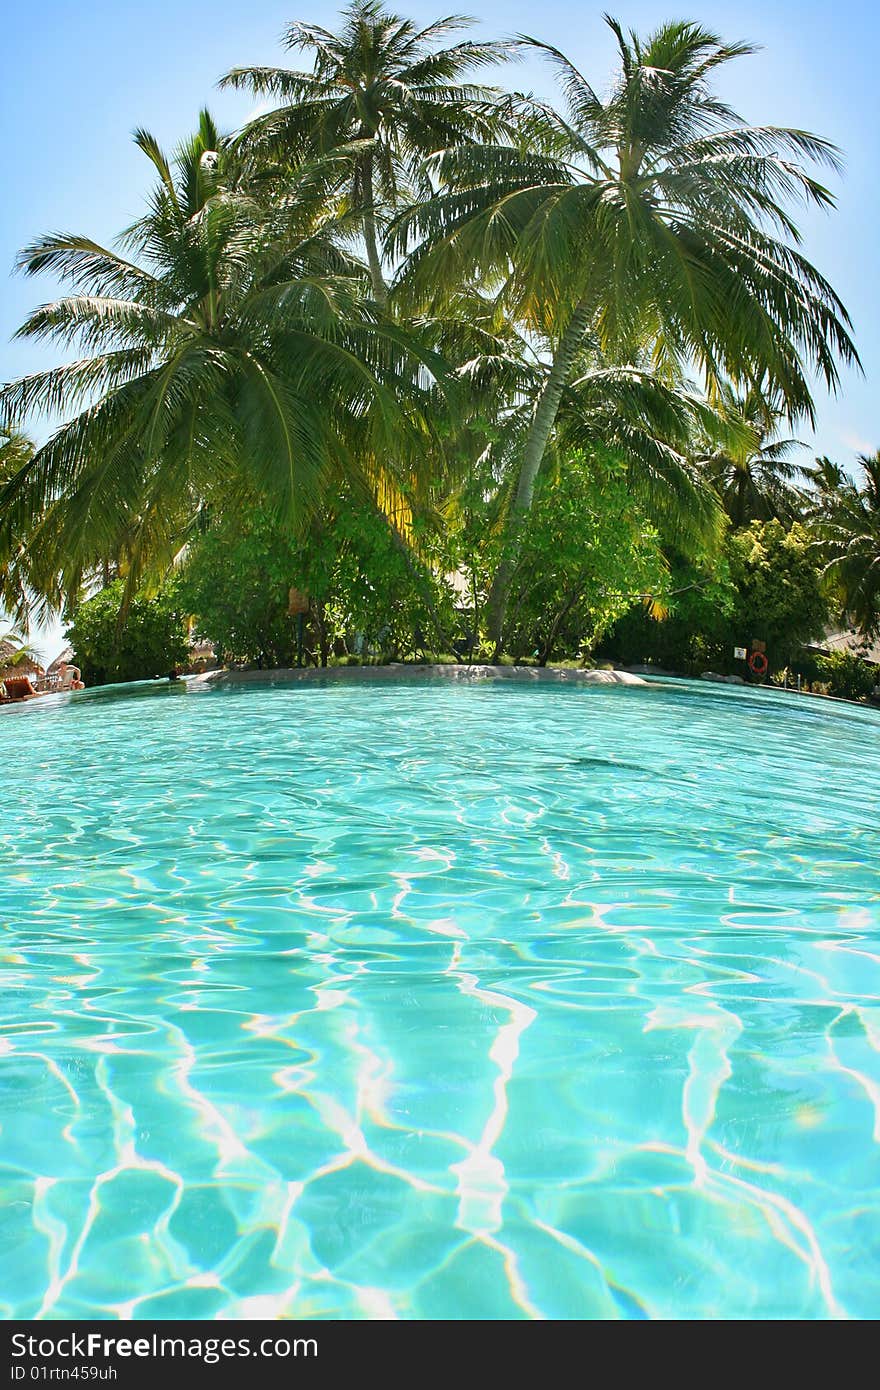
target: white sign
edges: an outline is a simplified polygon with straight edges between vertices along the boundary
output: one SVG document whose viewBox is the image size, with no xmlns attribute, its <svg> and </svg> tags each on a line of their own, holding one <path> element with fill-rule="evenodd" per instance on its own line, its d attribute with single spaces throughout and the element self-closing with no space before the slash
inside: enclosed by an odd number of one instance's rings
<svg viewBox="0 0 880 1390">
<path fill-rule="evenodd" d="M 734 647 L 734 657 L 738 660 L 745 660 L 747 655 L 746 647 Z"/>
</svg>

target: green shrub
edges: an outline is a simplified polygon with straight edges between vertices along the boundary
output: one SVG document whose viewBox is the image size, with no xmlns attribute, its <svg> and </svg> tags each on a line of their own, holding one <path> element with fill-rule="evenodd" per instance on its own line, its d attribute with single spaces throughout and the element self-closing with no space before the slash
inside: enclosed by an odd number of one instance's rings
<svg viewBox="0 0 880 1390">
<path fill-rule="evenodd" d="M 269 516 L 255 507 L 248 515 L 218 524 L 194 543 L 181 583 L 182 597 L 194 619 L 196 635 L 211 642 L 220 661 L 258 662 L 271 667 L 292 665 L 296 643 L 295 619 L 288 617 L 289 591 L 298 562 L 298 551 L 292 540 Z"/>
<path fill-rule="evenodd" d="M 719 556 L 692 565 L 673 559 L 668 617 L 655 622 L 643 608 L 626 613 L 603 644 L 602 651 L 629 665 L 648 661 L 673 670 L 697 675 L 708 669 L 749 677 L 745 664 L 734 657 L 734 647 L 750 647 L 754 639 L 764 641 L 771 670 L 797 669 L 804 658 L 803 644 L 817 637 L 827 626 L 830 605 L 823 589 L 820 563 L 808 532 L 797 523 L 787 530 L 776 520 L 729 533 Z"/>
<path fill-rule="evenodd" d="M 828 691 L 831 695 L 852 700 L 865 699 L 871 694 L 875 686 L 880 684 L 880 672 L 857 656 L 849 652 L 837 651 L 815 659 L 820 680 L 827 682 Z"/>
<path fill-rule="evenodd" d="M 533 659 L 539 664 L 574 658 L 591 651 L 611 624 L 647 594 L 660 595 L 665 591 L 668 573 L 656 534 L 633 499 L 622 464 L 598 451 L 572 454 L 557 468 L 539 476 L 533 504 L 519 540 L 508 611 L 506 645 L 517 659 Z"/>
<path fill-rule="evenodd" d="M 803 644 L 823 633 L 829 619 L 829 603 L 822 584 L 821 565 L 810 533 L 797 522 L 787 530 L 776 520 L 765 523 L 753 523 L 749 528 L 733 533 L 729 544 L 731 577 L 737 592 L 734 614 L 737 644 L 748 646 L 754 637 L 765 641 L 769 660 L 774 669 L 788 666 L 799 655 Z"/>
<path fill-rule="evenodd" d="M 80 667 L 87 685 L 111 683 L 166 676 L 175 668 L 185 663 L 188 657 L 187 621 L 177 585 L 166 586 L 154 598 L 139 594 L 134 597 L 122 622 L 120 618 L 124 589 L 123 580 L 117 580 L 77 608 L 66 635 L 74 651 L 74 663 Z"/>
<path fill-rule="evenodd" d="M 450 642 L 459 634 L 449 586 L 432 572 L 430 549 L 417 561 L 394 534 L 386 519 L 363 498 L 342 493 L 329 501 L 325 517 L 297 535 L 258 505 L 219 521 L 193 545 L 181 586 L 199 635 L 211 641 L 220 658 L 276 666 L 293 664 L 296 649 L 297 621 L 288 615 L 288 592 L 294 587 L 310 597 L 309 611 L 304 616 L 304 660 L 322 664 L 351 655 L 365 665 L 419 655 L 428 639 Z"/>
</svg>

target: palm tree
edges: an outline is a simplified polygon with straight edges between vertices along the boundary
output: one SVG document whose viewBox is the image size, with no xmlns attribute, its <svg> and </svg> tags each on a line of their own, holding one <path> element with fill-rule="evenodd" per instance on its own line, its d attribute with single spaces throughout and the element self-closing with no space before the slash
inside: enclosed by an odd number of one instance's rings
<svg viewBox="0 0 880 1390">
<path fill-rule="evenodd" d="M 463 79 L 471 71 L 510 56 L 510 44 L 468 41 L 441 48 L 440 41 L 474 22 L 463 16 L 447 16 L 419 30 L 414 23 L 384 9 L 379 0 L 355 0 L 342 12 L 343 26 L 337 35 L 315 25 L 291 23 L 282 38 L 286 49 L 313 52 L 313 71 L 251 66 L 233 69 L 221 79 L 221 86 L 232 86 L 281 101 L 280 107 L 253 120 L 244 133 L 242 145 L 265 161 L 267 154 L 295 163 L 305 151 L 325 153 L 348 147 L 353 153 L 348 193 L 365 241 L 374 298 L 384 303 L 387 290 L 380 249 L 381 231 L 387 210 L 398 208 L 402 197 L 429 196 L 432 190 L 424 171 L 424 158 L 442 148 L 496 137 L 503 126 L 495 90 Z"/>
<path fill-rule="evenodd" d="M 517 537 L 583 344 L 591 336 L 608 359 L 629 361 L 634 342 L 653 345 L 657 366 L 668 372 L 684 363 L 712 382 L 725 378 L 778 397 L 786 414 L 812 416 L 810 368 L 833 389 L 838 379 L 838 360 L 857 362 L 845 309 L 831 287 L 797 249 L 798 231 L 787 206 L 794 200 L 832 207 L 832 195 L 806 171 L 803 160 L 838 166 L 837 152 L 827 141 L 802 131 L 748 125 L 714 95 L 708 81 L 718 67 L 752 50 L 745 43 L 728 44 L 694 23 L 669 22 L 644 41 L 607 19 L 618 45 L 619 70 L 606 100 L 560 51 L 528 37 L 522 41 L 546 53 L 559 71 L 568 107 L 567 119 L 534 104 L 526 108 L 523 143 L 455 148 L 434 160 L 435 174 L 449 191 L 408 211 L 392 227 L 389 249 L 397 255 L 414 248 L 406 273 L 411 292 L 437 298 L 455 278 L 477 271 L 495 287 L 511 312 L 545 341 L 548 369 L 516 458 L 508 521 L 509 553 L 497 570 L 489 607 L 491 636 L 500 644 Z"/>
<path fill-rule="evenodd" d="M 795 438 L 777 437 L 785 413 L 766 401 L 761 393 L 754 389 L 739 394 L 728 384 L 719 389 L 719 407 L 727 419 L 738 419 L 743 426 L 743 435 L 738 448 L 716 449 L 699 461 L 720 497 L 734 528 L 740 528 L 754 521 L 778 520 L 789 526 L 801 513 L 803 500 L 795 485 L 795 479 L 805 471 L 790 459 L 794 451 L 805 446 Z"/>
<path fill-rule="evenodd" d="M 340 246 L 326 212 L 326 194 L 339 175 L 331 158 L 303 166 L 284 196 L 265 209 L 245 191 L 225 185 L 222 143 L 210 115 L 203 112 L 198 133 L 168 160 L 152 136 L 140 130 L 134 139 L 159 176 L 146 214 L 124 234 L 116 251 L 79 235 L 47 235 L 22 251 L 20 265 L 28 275 L 47 269 L 68 283 L 71 293 L 34 311 L 18 335 L 82 346 L 76 361 L 22 378 L 2 389 L 0 404 L 12 421 L 35 409 L 74 414 L 0 489 L 1 540 L 7 554 L 17 527 L 38 527 L 31 541 L 45 577 L 61 574 L 64 593 L 76 593 L 85 573 L 118 556 L 131 593 L 147 565 L 169 563 L 206 504 L 234 507 L 239 491 L 255 490 L 288 521 L 314 513 L 329 478 L 360 478 L 393 437 L 399 458 L 411 426 L 424 446 L 416 363 L 397 330 L 385 329 L 365 301 L 366 271 Z"/>
<path fill-rule="evenodd" d="M 14 670 L 21 666 L 27 666 L 30 670 L 37 664 L 37 654 L 33 647 L 29 645 L 25 637 L 13 629 L 0 632 L 0 670 Z"/>
<path fill-rule="evenodd" d="M 816 517 L 817 530 L 826 558 L 825 572 L 839 589 L 845 614 L 868 640 L 880 634 L 880 450 L 871 455 L 861 455 L 858 461 L 864 474 L 861 488 L 849 479 L 821 495 Z"/>
<path fill-rule="evenodd" d="M 803 469 L 805 478 L 820 498 L 836 492 L 846 485 L 850 480 L 844 469 L 826 456 L 816 457 L 814 464 Z"/>
<path fill-rule="evenodd" d="M 17 529 L 10 537 L 6 554 L 0 563 L 0 611 L 9 614 L 18 625 L 27 628 L 35 598 L 35 571 L 38 559 L 30 543 L 31 532 Z M 28 464 L 34 453 L 33 443 L 24 433 L 0 425 L 0 488 Z M 21 647 L 22 640 L 7 632 L 1 640 L 8 643 L 14 640 Z"/>
</svg>

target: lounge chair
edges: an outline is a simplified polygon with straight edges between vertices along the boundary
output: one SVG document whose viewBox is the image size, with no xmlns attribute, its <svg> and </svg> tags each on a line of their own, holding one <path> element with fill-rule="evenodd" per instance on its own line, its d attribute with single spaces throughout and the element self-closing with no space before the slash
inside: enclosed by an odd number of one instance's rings
<svg viewBox="0 0 880 1390">
<path fill-rule="evenodd" d="M 3 682 L 7 702 L 23 700 L 37 696 L 38 692 L 34 688 L 29 677 L 23 676 L 19 677 L 6 677 Z"/>
</svg>

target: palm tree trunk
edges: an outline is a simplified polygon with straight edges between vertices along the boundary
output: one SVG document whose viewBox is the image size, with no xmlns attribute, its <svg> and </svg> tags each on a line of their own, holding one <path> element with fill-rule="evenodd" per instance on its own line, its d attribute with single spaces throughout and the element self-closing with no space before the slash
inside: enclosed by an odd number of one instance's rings
<svg viewBox="0 0 880 1390">
<path fill-rule="evenodd" d="M 746 500 L 747 478 L 745 469 L 741 469 L 739 473 L 738 482 L 736 508 L 733 520 L 734 528 L 739 529 L 745 525 L 746 511 Z"/>
<path fill-rule="evenodd" d="M 578 574 L 566 600 L 555 616 L 538 658 L 538 664 L 542 667 L 546 666 L 552 651 L 553 644 L 562 622 L 566 618 L 578 599 L 584 573 L 582 569 Z"/>
<path fill-rule="evenodd" d="M 364 237 L 373 296 L 378 304 L 384 305 L 387 300 L 387 288 L 382 271 L 381 257 L 379 252 L 375 208 L 373 180 L 373 154 L 369 153 L 364 156 L 359 179 L 356 174 L 356 182 L 360 187 Z"/>
<path fill-rule="evenodd" d="M 516 489 L 507 519 L 506 532 L 506 550 L 493 579 L 486 605 L 488 633 L 496 648 L 496 655 L 500 653 L 511 580 L 515 566 L 518 534 L 523 520 L 531 506 L 536 481 L 558 412 L 559 406 L 577 351 L 583 340 L 590 319 L 590 305 L 583 299 L 575 309 L 561 338 L 548 375 L 537 401 L 535 411 L 525 439 Z"/>
</svg>

